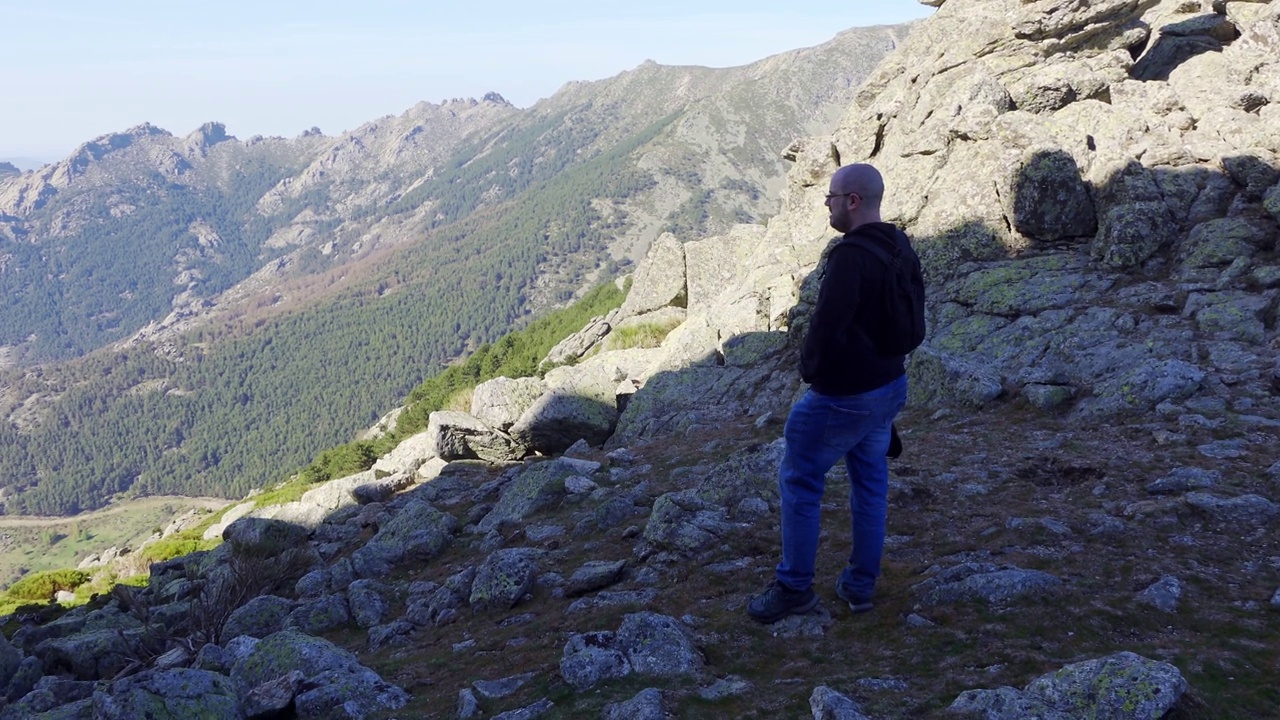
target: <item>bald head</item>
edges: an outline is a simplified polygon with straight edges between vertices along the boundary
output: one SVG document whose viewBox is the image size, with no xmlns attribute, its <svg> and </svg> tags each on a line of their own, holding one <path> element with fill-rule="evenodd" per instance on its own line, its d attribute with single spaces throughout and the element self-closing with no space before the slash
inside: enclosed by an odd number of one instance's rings
<svg viewBox="0 0 1280 720">
<path fill-rule="evenodd" d="M 851 164 L 840 168 L 832 175 L 827 202 L 830 213 L 830 220 L 832 227 L 842 232 L 848 232 L 863 224 L 880 221 L 880 208 L 884 193 L 883 179 L 879 171 L 869 164 Z"/>
<path fill-rule="evenodd" d="M 879 208 L 884 194 L 884 185 L 882 176 L 876 168 L 868 164 L 851 164 L 839 168 L 833 176 L 831 182 L 831 193 L 856 193 L 868 207 Z"/>
</svg>

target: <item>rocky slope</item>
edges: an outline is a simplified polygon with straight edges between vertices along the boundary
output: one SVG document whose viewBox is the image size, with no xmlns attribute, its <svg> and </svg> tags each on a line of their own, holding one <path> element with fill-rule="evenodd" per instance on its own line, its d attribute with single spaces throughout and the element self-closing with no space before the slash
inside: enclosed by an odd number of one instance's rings
<svg viewBox="0 0 1280 720">
<path fill-rule="evenodd" d="M 626 304 L 553 352 L 545 378 L 490 381 L 473 392 L 471 413 L 445 413 L 366 473 L 316 488 L 296 504 L 261 510 L 216 529 L 228 541 L 216 551 L 153 567 L 150 587 L 15 633 L 5 656 L 17 713 L 61 705 L 55 717 L 124 717 L 148 707 L 164 718 L 195 712 L 189 687 L 209 687 L 198 707 L 216 717 L 420 717 L 749 717 L 1212 718 L 1274 715 L 1280 532 L 1275 290 L 1266 273 L 1276 265 L 1277 119 L 1264 103 L 1233 111 L 1233 97 L 1271 97 L 1280 33 L 1280 3 L 1092 3 L 947 0 L 869 80 L 835 136 L 799 142 L 778 218 L 692 243 L 661 238 L 638 268 Z M 911 358 L 912 403 L 903 419 L 908 455 L 892 467 L 889 547 L 875 611 L 853 618 L 821 588 L 826 609 L 763 628 L 744 619 L 745 598 L 766 582 L 776 559 L 780 419 L 798 390 L 794 354 L 828 234 L 821 202 L 826 178 L 838 163 L 869 159 L 885 170 L 896 218 L 912 229 L 928 262 L 933 290 L 931 340 Z M 833 577 L 844 564 L 845 481 L 834 472 L 819 568 Z M 657 348 L 623 348 L 609 342 L 637 324 L 671 329 Z M 1113 144 L 1107 120 L 1121 113 L 1126 140 Z M 1165 97 L 1154 113 L 1124 97 Z M 533 450 L 561 457 L 515 460 Z"/>
</svg>

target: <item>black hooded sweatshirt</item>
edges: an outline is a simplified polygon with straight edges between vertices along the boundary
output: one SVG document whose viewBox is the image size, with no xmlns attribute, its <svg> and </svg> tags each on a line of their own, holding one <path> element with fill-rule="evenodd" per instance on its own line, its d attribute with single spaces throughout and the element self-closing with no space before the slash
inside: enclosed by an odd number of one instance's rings
<svg viewBox="0 0 1280 720">
<path fill-rule="evenodd" d="M 905 374 L 905 355 L 880 355 L 871 339 L 884 321 L 883 301 L 888 267 L 870 251 L 859 246 L 862 241 L 876 243 L 892 255 L 894 242 L 906 253 L 913 272 L 920 273 L 920 262 L 906 235 L 893 224 L 879 222 L 862 225 L 848 233 L 828 253 L 817 302 L 803 344 L 800 367 L 802 379 L 820 394 L 836 396 L 860 394 L 880 387 Z"/>
</svg>

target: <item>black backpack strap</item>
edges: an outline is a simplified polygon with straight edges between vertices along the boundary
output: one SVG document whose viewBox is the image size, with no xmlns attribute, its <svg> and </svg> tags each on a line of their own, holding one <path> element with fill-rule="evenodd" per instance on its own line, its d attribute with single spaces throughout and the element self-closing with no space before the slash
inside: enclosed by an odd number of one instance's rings
<svg viewBox="0 0 1280 720">
<path fill-rule="evenodd" d="M 845 241 L 851 246 L 864 248 L 870 252 L 890 269 L 895 271 L 901 264 L 902 253 L 901 247 L 895 238 L 891 239 L 877 233 L 879 237 L 892 243 L 895 251 L 892 255 L 879 243 L 869 236 L 873 233 L 869 232 L 865 234 L 857 234 Z"/>
</svg>

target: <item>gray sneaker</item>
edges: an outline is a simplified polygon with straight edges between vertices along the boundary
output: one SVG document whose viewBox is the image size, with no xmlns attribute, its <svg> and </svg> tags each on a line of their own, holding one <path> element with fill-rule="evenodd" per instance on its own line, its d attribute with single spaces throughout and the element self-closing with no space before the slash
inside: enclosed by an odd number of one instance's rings
<svg viewBox="0 0 1280 720">
<path fill-rule="evenodd" d="M 839 598 L 847 603 L 851 611 L 856 614 L 867 612 L 873 609 L 874 605 L 869 597 L 865 596 L 856 596 L 846 590 L 842 583 L 838 579 L 835 589 Z"/>
<path fill-rule="evenodd" d="M 809 613 L 817 607 L 819 600 L 811 588 L 800 591 L 793 590 L 774 580 L 762 594 L 754 597 L 748 604 L 747 613 L 752 619 L 765 624 L 771 624 L 790 615 L 799 615 Z"/>
</svg>

